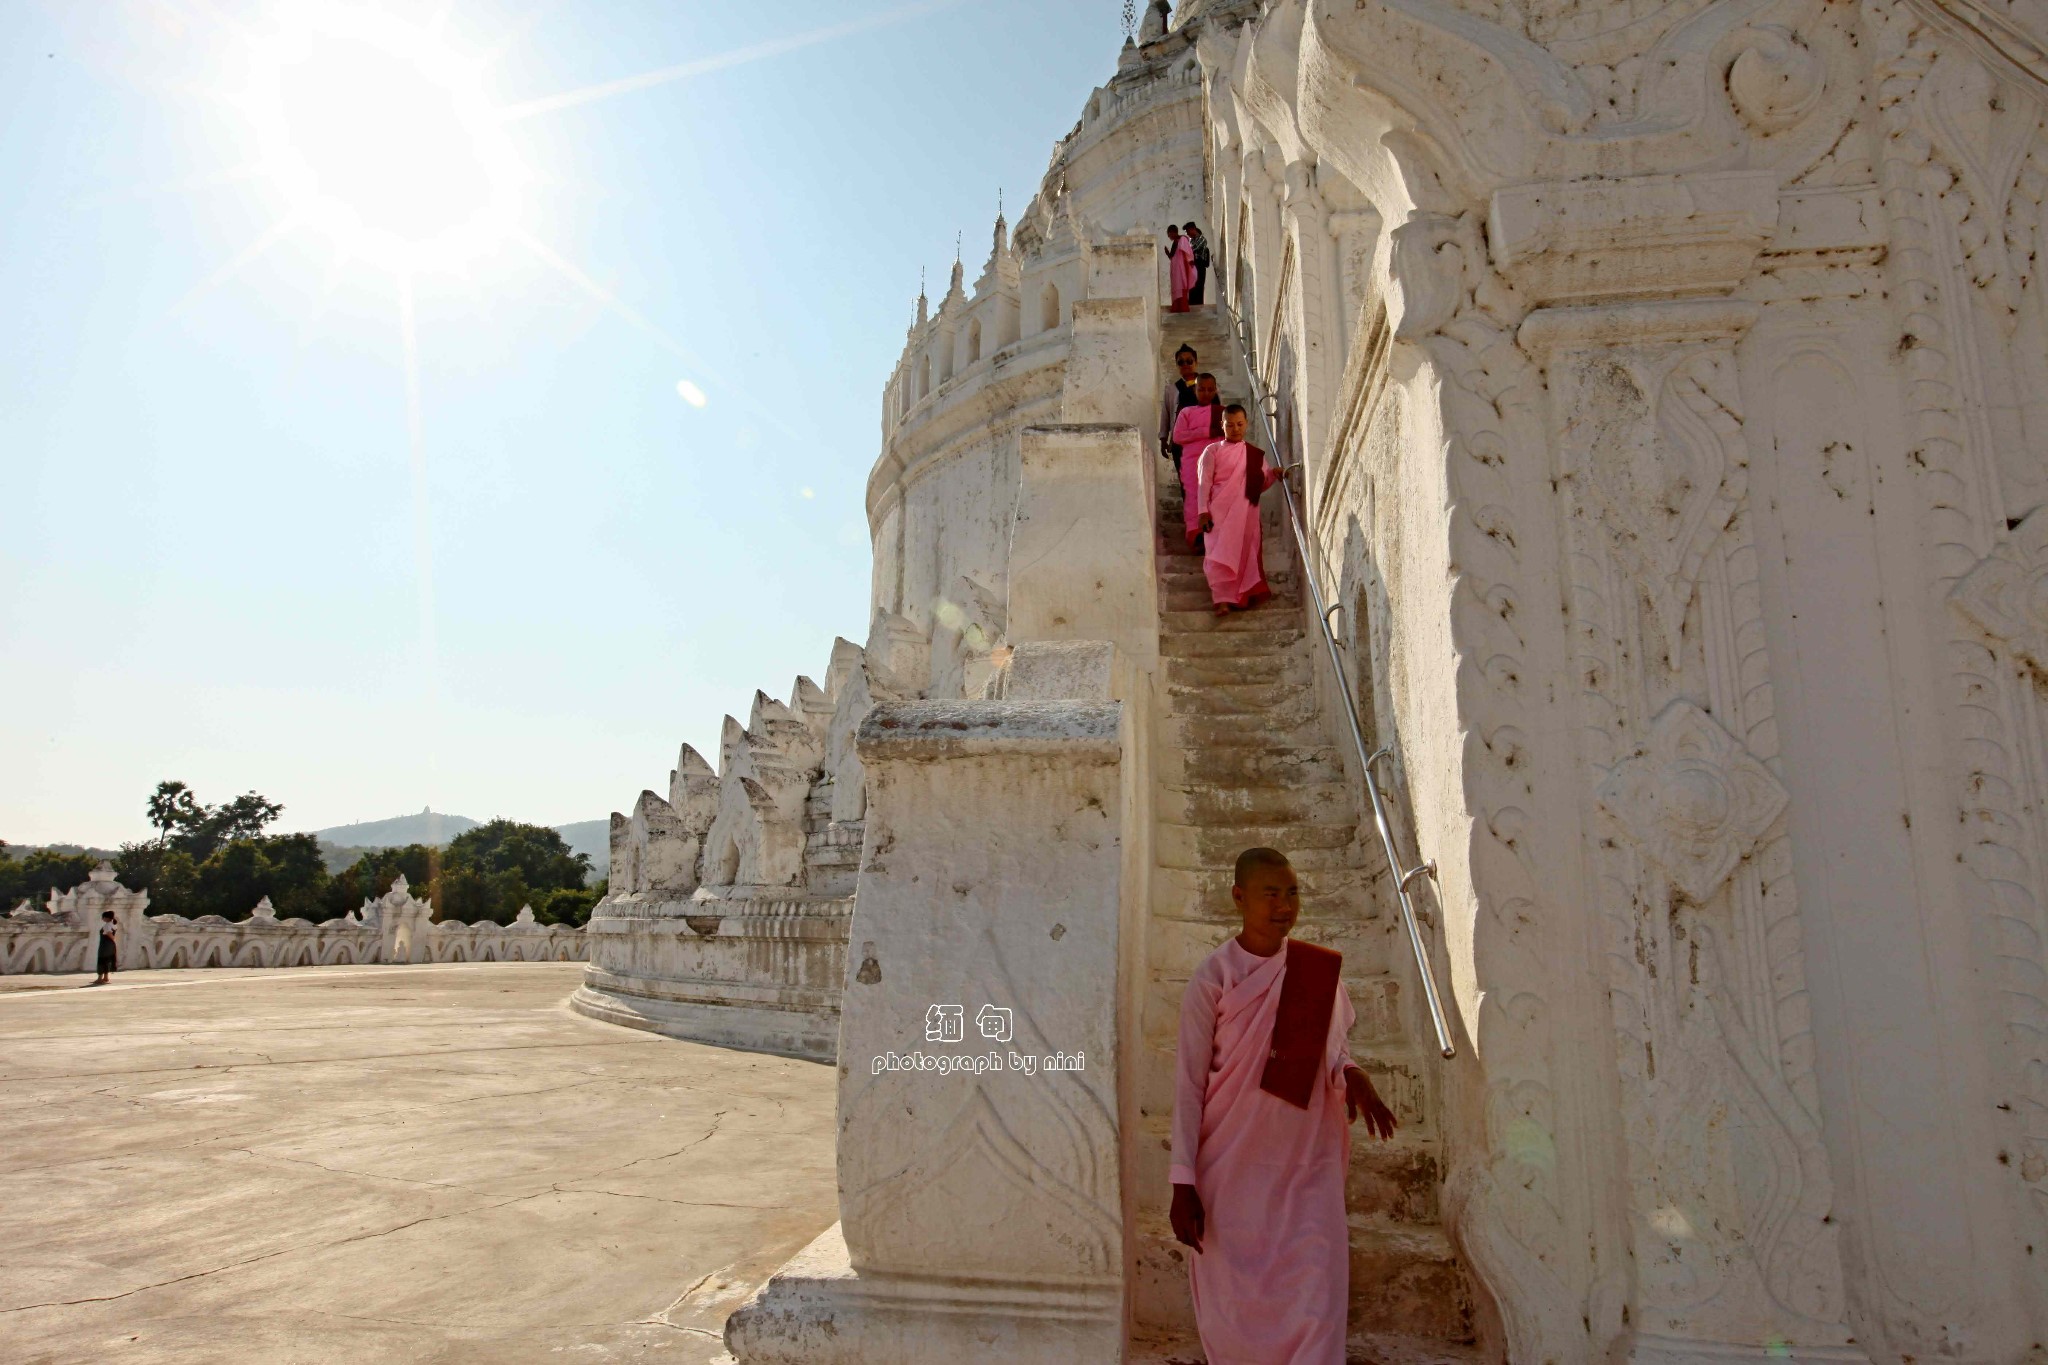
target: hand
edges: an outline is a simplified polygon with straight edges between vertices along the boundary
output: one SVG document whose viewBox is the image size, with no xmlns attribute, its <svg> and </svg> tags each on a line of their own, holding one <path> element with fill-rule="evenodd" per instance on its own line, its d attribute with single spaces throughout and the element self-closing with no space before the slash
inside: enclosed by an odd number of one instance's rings
<svg viewBox="0 0 2048 1365">
<path fill-rule="evenodd" d="M 1214 520 L 1212 515 L 1207 513 L 1202 513 L 1199 519 L 1199 530 L 1205 533 L 1212 531 L 1214 528 Z"/>
<path fill-rule="evenodd" d="M 1354 1065 L 1346 1068 L 1344 1075 L 1347 1116 L 1352 1122 L 1363 1116 L 1369 1133 L 1382 1140 L 1390 1139 L 1397 1127 L 1393 1113 L 1378 1095 L 1370 1079 L 1363 1070 Z"/>
<path fill-rule="evenodd" d="M 1199 1253 L 1202 1248 L 1202 1238 L 1205 1228 L 1205 1212 L 1196 1187 L 1188 1184 L 1174 1184 L 1170 1211 L 1170 1224 L 1177 1240 Z"/>
</svg>

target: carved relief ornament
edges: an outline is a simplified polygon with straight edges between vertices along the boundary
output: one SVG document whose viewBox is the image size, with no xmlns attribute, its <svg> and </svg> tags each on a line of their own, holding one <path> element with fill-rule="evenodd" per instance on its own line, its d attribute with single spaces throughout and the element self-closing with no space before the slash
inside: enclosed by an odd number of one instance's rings
<svg viewBox="0 0 2048 1365">
<path fill-rule="evenodd" d="M 1780 782 L 1745 746 L 1698 706 L 1683 699 L 1671 702 L 1657 718 L 1642 746 L 1612 769 L 1598 790 L 1598 799 L 1690 899 L 1701 903 L 1713 895 L 1774 824 L 1790 799 Z"/>
<path fill-rule="evenodd" d="M 2038 509 L 2024 519 L 1954 587 L 1949 599 L 1955 610 L 2008 648 L 2012 655 L 2036 668 L 2048 669 L 2048 509 Z"/>
</svg>

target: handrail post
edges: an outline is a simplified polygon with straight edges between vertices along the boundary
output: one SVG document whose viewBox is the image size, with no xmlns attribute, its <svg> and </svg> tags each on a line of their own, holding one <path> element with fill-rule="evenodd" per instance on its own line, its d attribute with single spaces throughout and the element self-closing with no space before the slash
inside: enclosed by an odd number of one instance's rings
<svg viewBox="0 0 2048 1365">
<path fill-rule="evenodd" d="M 1455 1058 L 1456 1049 L 1409 888 L 1417 876 L 1437 880 L 1435 861 L 1422 862 L 1404 869 L 1380 786 L 1373 771 L 1376 762 L 1393 756 L 1389 748 L 1369 749 L 1358 719 L 1358 708 L 1329 619 L 1342 605 L 1328 603 L 1314 569 L 1312 548 L 1292 486 L 1283 473 L 1280 485 L 1305 584 L 1308 588 L 1360 768 L 1374 823 L 1392 877 L 1403 924 L 1418 970 L 1420 982 L 1442 1058 Z M 1236 311 L 1234 299 L 1227 305 L 1254 400 L 1268 448 L 1278 455 L 1271 415 L 1277 411 L 1277 395 L 1266 394 L 1253 367 L 1253 349 L 1246 321 Z"/>
</svg>

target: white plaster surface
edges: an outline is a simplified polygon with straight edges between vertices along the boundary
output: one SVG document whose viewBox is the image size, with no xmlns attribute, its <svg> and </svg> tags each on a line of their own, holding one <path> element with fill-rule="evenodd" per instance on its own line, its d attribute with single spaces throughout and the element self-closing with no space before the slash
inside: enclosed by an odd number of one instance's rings
<svg viewBox="0 0 2048 1365">
<path fill-rule="evenodd" d="M 1198 3 L 1212 162 L 1209 218 L 1233 229 L 1215 250 L 1279 397 L 1276 424 L 1307 460 L 1305 491 L 1376 741 L 1395 750 L 1402 822 L 1439 869 L 1440 957 L 1465 1055 L 1442 1070 L 1446 1210 L 1481 1291 L 1483 1345 L 1516 1361 L 1746 1359 L 1772 1340 L 1809 1359 L 2021 1361 L 2048 1323 L 2048 1099 L 2042 1092 L 2047 768 L 2030 575 L 2038 574 L 2048 314 L 2039 273 L 2048 136 L 2041 5 L 1961 2 L 1318 5 L 1281 0 L 1248 26 L 1245 6 Z"/>
<path fill-rule="evenodd" d="M 822 1243 L 783 1271 L 732 1323 L 727 1336 L 741 1361 L 984 1358 L 1036 1362 L 1114 1359 L 1122 1339 L 1116 992 L 1119 947 L 1122 710 L 1115 702 L 906 702 L 875 708 L 861 727 L 861 752 L 870 774 L 869 835 L 852 935 L 860 965 L 848 982 L 841 1039 L 839 1182 L 843 1220 L 836 1244 Z"/>
<path fill-rule="evenodd" d="M 2048 498 L 2048 8 L 2015 0 L 1547 0 L 1510 6 L 1479 0 L 1187 0 L 1126 49 L 1014 226 L 998 223 L 980 277 L 919 301 L 884 399 L 881 452 L 868 486 L 875 610 L 862 665 L 840 689 L 803 807 L 744 768 L 763 740 L 752 723 L 718 777 L 741 854 L 805 826 L 802 867 L 773 858 L 778 888 L 819 896 L 818 837 L 864 820 L 865 871 L 823 877 L 856 899 L 847 988 L 899 1011 L 897 921 L 938 942 L 909 959 L 931 967 L 962 923 L 935 861 L 890 884 L 908 849 L 1001 847 L 1094 778 L 1072 763 L 1005 808 L 972 775 L 1007 744 L 965 712 L 927 712 L 932 732 L 855 742 L 869 707 L 1102 688 L 1099 667 L 1029 652 L 1049 640 L 1113 642 L 1107 690 L 1124 707 L 1118 783 L 1096 794 L 1121 826 L 1116 895 L 1121 1274 L 1141 1318 L 1173 1331 L 1175 1273 L 1147 1143 L 1177 971 L 1215 939 L 1226 852 L 1284 835 L 1374 986 L 1370 1048 L 1414 1145 L 1353 1177 L 1354 1326 L 1379 1298 L 1400 1307 L 1370 1358 L 1484 1357 L 1562 1365 L 1750 1359 L 2023 1362 L 2048 1332 L 2048 695 L 2041 593 Z M 1162 346 L 1155 232 L 1162 217 L 1203 221 L 1216 257 L 1209 284 L 1252 335 L 1242 357 L 1217 314 L 1165 320 L 1203 338 L 1203 368 L 1272 390 L 1272 454 L 1293 464 L 1368 742 L 1386 746 L 1398 837 L 1439 874 L 1422 892 L 1460 1056 L 1447 1065 L 1415 1049 L 1414 965 L 1377 950 L 1375 858 L 1356 846 L 1357 762 L 1295 581 L 1265 615 L 1210 624 L 1195 576 L 1148 523 L 1168 503 L 1143 436 Z M 841 1143 L 843 1221 L 767 1295 L 741 1359 L 794 1359 L 766 1324 L 894 1323 L 908 1360 L 948 1357 L 944 1293 L 917 1309 L 910 1281 L 1033 1251 L 957 1240 L 1000 1200 L 979 1184 L 879 1215 L 863 1193 L 902 1171 L 941 1114 L 912 1112 L 900 1151 L 856 1105 Z M 963 898 L 1037 893 L 1039 871 L 987 866 Z M 698 893 L 759 894 L 708 874 Z M 1100 999 L 1059 997 L 1084 1022 Z"/>
</svg>

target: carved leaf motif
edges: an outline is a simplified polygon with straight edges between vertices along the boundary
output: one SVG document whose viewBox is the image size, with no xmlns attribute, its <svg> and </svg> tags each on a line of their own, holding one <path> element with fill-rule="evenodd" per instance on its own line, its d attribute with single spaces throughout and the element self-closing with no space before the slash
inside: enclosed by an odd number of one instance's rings
<svg viewBox="0 0 2048 1365">
<path fill-rule="evenodd" d="M 1609 411 L 1589 432 L 1587 479 L 1623 561 L 1636 571 L 1662 627 L 1671 658 L 1678 658 L 1684 621 L 1702 563 L 1732 517 L 1746 489 L 1747 463 L 1732 358 L 1723 351 L 1697 353 L 1665 375 L 1651 421 L 1640 372 L 1619 360 L 1586 378 L 1587 406 L 1604 405 Z"/>
<path fill-rule="evenodd" d="M 931 1239 L 930 1229 L 946 1228 L 954 1238 L 977 1238 L 976 1272 L 998 1276 L 1042 1274 L 1047 1265 L 1064 1264 L 1071 1276 L 1097 1278 L 1113 1273 L 1121 1253 L 1115 1213 L 1065 1179 L 1007 1124 L 984 1087 L 976 1085 L 938 1139 L 899 1170 L 846 1197 L 846 1226 L 859 1234 L 848 1242 L 865 1268 L 934 1271 L 938 1265 L 891 1265 L 897 1249 Z M 978 1215 L 972 1226 L 962 1227 L 963 1210 Z M 881 1248 L 879 1263 L 867 1244 Z"/>
<path fill-rule="evenodd" d="M 1598 791 L 1598 798 L 1691 899 L 1703 902 L 1718 889 L 1776 820 L 1789 798 L 1770 771 L 1731 734 L 1692 702 L 1678 699 L 1665 708 L 1653 724 L 1647 741 L 1636 753 L 1612 769 Z"/>
<path fill-rule="evenodd" d="M 2048 668 L 2048 508 L 2030 514 L 1956 585 L 1950 596 L 1951 605 L 1967 619 L 2007 645 L 2012 654 L 2034 666 Z"/>
</svg>

